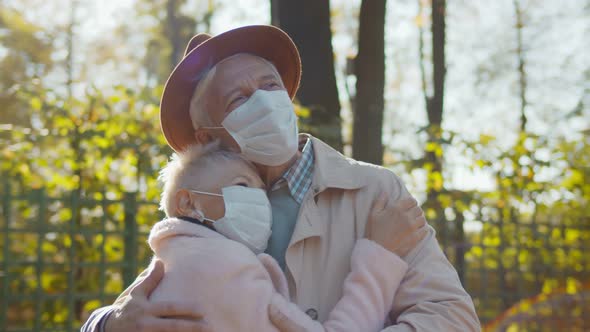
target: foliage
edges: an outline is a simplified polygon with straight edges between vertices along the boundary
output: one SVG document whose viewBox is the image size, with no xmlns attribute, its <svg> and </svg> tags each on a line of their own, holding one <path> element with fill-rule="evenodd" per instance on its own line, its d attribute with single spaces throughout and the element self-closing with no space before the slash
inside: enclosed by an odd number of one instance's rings
<svg viewBox="0 0 590 332">
<path fill-rule="evenodd" d="M 585 253 L 590 249 L 590 185 L 587 180 L 590 176 L 590 137 L 579 132 L 573 139 L 541 137 L 530 134 L 522 134 L 513 148 L 503 149 L 493 136 L 483 135 L 476 141 L 468 141 L 456 134 L 447 132 L 442 134 L 444 138 L 426 148 L 437 152 L 452 146 L 461 150 L 463 155 L 471 160 L 470 170 L 484 172 L 493 176 L 496 188 L 489 191 L 475 191 L 452 189 L 438 181 L 436 175 L 429 171 L 429 190 L 439 190 L 436 204 L 429 204 L 426 214 L 437 230 L 439 239 L 447 255 L 457 269 L 468 291 L 473 297 L 481 319 L 486 322 L 524 298 L 534 297 L 538 294 L 553 294 L 561 289 L 567 289 L 569 294 L 581 294 L 581 285 L 590 283 L 590 261 Z M 580 320 L 584 301 L 573 304 L 573 310 L 567 311 L 571 319 Z M 444 180 L 451 184 L 455 179 L 447 174 Z M 416 163 L 406 162 L 406 167 L 414 168 Z M 429 164 L 421 164 L 423 169 L 429 169 Z"/>
<path fill-rule="evenodd" d="M 46 74 L 53 66 L 51 55 L 53 51 L 52 36 L 40 27 L 25 19 L 23 15 L 0 4 L 0 50 L 5 51 L 0 53 L 0 68 L 4 68 L 0 72 L 0 116 L 0 123 L 7 123 L 24 124 L 28 123 L 30 115 L 22 100 L 17 97 L 18 90 L 25 84 Z"/>
<path fill-rule="evenodd" d="M 21 92 L 21 98 L 29 100 L 33 123 L 30 128 L 11 125 L 5 126 L 0 145 L 1 160 L 0 165 L 4 187 L 2 195 L 3 236 L 0 241 L 4 250 L 0 255 L 7 278 L 1 280 L 7 283 L 9 307 L 8 318 L 11 325 L 44 328 L 79 322 L 92 309 L 112 300 L 145 264 L 149 252 L 144 239 L 151 225 L 160 217 L 157 212 L 158 188 L 156 181 L 157 172 L 171 151 L 165 144 L 159 130 L 157 105 L 140 100 L 141 95 L 119 86 L 112 95 L 106 96 L 94 89 L 89 89 L 83 99 L 63 100 L 50 90 L 38 86 L 35 91 Z M 91 294 L 88 299 L 73 293 Z M 21 299 L 23 294 L 29 294 L 28 302 Z M 40 307 L 29 305 L 33 299 Z"/>
<path fill-rule="evenodd" d="M 137 2 L 136 13 L 154 23 L 143 34 L 146 41 L 146 57 L 141 69 L 153 77 L 145 84 L 100 88 L 91 86 L 67 99 L 59 89 L 50 83 L 49 72 L 57 66 L 52 32 L 26 20 L 23 15 L 0 6 L 0 156 L 0 273 L 0 327 L 42 330 L 51 328 L 73 330 L 92 309 L 110 302 L 145 264 L 150 254 L 144 238 L 152 224 L 159 218 L 157 172 L 171 152 L 159 130 L 157 101 L 161 93 L 161 84 L 170 69 L 174 38 L 183 45 L 201 23 L 207 31 L 212 11 L 208 10 L 202 19 L 193 19 L 185 6 L 192 1 Z M 469 122 L 449 121 L 449 112 L 442 127 L 427 127 L 418 133 L 433 138 L 423 145 L 424 151 L 443 158 L 444 167 L 440 171 L 427 159 L 404 155 L 394 160 L 391 154 L 385 156 L 386 165 L 401 168 L 400 175 L 423 171 L 428 175 L 422 181 L 427 194 L 434 192 L 435 204 L 426 205 L 427 217 L 437 229 L 440 242 L 474 301 L 482 321 L 489 322 L 505 311 L 503 318 L 534 313 L 533 308 L 546 317 L 547 305 L 552 311 L 548 314 L 567 312 L 573 322 L 579 322 L 584 312 L 579 302 L 569 302 L 563 307 L 562 295 L 585 296 L 590 278 L 590 261 L 586 253 L 590 248 L 590 140 L 585 116 L 587 107 L 582 100 L 561 124 L 568 128 L 567 134 L 556 135 L 523 133 L 507 148 L 504 137 L 514 134 L 508 127 L 472 139 L 456 129 L 460 126 L 470 126 Z M 455 101 L 476 95 L 476 104 L 461 104 L 460 108 L 481 110 L 495 108 L 493 118 L 519 113 L 508 97 L 492 94 L 503 90 L 490 84 L 508 86 L 509 61 L 495 53 L 509 53 L 500 48 L 487 53 L 451 52 L 451 57 L 464 66 L 466 56 L 483 59 L 475 83 L 453 66 L 449 66 L 450 83 L 444 99 Z M 452 185 L 462 174 L 453 173 L 452 149 L 464 160 L 469 171 L 492 178 L 493 189 L 458 189 Z M 338 136 L 331 126 L 317 126 L 309 119 L 313 109 L 296 105 L 301 131 Z M 412 131 L 416 126 L 404 121 L 407 114 L 414 113 L 419 96 L 409 93 L 411 107 L 400 102 L 401 116 L 385 125 L 399 124 L 397 135 L 404 129 Z M 167 30 L 168 3 L 184 28 L 177 31 Z M 485 92 L 467 93 L 453 85 L 453 75 Z M 568 106 L 531 98 L 558 118 L 559 110 Z M 452 2 L 451 10 L 472 12 L 475 4 Z M 566 57 L 569 70 L 576 67 L 575 47 Z M 393 65 L 408 66 L 408 62 L 395 58 Z M 404 45 L 396 45 L 396 56 L 407 49 Z M 499 122 L 477 123 L 483 129 Z M 531 87 L 552 88 L 533 81 Z M 391 90 L 400 96 L 408 91 L 401 89 Z M 409 73 L 412 68 L 402 68 L 399 73 Z M 512 31 L 512 25 L 504 24 L 505 31 Z M 476 33 L 472 37 L 489 44 Z M 499 31 L 497 23 L 490 31 Z"/>
</svg>

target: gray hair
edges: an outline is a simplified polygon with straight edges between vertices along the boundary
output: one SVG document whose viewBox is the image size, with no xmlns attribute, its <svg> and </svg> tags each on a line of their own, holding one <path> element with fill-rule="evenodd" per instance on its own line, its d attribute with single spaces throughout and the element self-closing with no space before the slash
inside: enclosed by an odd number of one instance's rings
<svg viewBox="0 0 590 332">
<path fill-rule="evenodd" d="M 167 164 L 160 172 L 158 179 L 163 185 L 163 189 L 160 202 L 160 210 L 164 211 L 167 217 L 172 217 L 176 216 L 176 201 L 175 196 L 178 190 L 185 188 L 197 190 L 205 188 L 199 188 L 199 178 L 206 169 L 210 169 L 221 162 L 236 161 L 242 162 L 255 169 L 253 164 L 246 160 L 238 153 L 220 149 L 218 141 L 204 145 L 198 144 L 191 145 L 182 151 L 173 154 L 170 160 Z"/>
<path fill-rule="evenodd" d="M 189 112 L 193 127 L 195 130 L 202 126 L 214 126 L 210 117 L 209 113 L 204 106 L 204 98 L 215 75 L 217 66 L 221 63 L 225 61 L 241 55 L 249 55 L 258 58 L 265 63 L 267 63 L 280 80 L 281 76 L 273 63 L 261 57 L 246 53 L 238 53 L 222 60 L 212 67 L 202 72 L 196 79 L 198 81 L 190 101 Z"/>
</svg>

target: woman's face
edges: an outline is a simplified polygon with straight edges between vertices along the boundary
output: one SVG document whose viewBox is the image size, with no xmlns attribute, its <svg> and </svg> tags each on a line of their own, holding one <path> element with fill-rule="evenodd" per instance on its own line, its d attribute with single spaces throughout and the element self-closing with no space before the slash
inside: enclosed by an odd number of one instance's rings
<svg viewBox="0 0 590 332">
<path fill-rule="evenodd" d="M 222 194 L 222 188 L 230 186 L 243 186 L 253 188 L 264 188 L 264 184 L 252 166 L 240 160 L 225 160 L 202 171 L 199 177 L 199 185 L 197 190 L 215 194 Z M 225 215 L 225 206 L 223 197 L 190 192 L 191 198 L 197 203 L 199 208 L 207 219 L 215 220 L 219 219 Z M 190 187 L 186 189 L 194 189 Z"/>
</svg>

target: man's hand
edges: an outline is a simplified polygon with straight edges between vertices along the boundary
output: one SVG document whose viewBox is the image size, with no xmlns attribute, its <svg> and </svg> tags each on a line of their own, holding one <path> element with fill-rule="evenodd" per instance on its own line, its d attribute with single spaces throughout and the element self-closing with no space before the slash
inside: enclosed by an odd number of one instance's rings
<svg viewBox="0 0 590 332">
<path fill-rule="evenodd" d="M 276 304 L 272 303 L 269 306 L 269 318 L 271 322 L 278 331 L 283 332 L 310 332 L 306 330 L 306 329 L 295 322 L 278 309 Z"/>
<path fill-rule="evenodd" d="M 184 302 L 161 302 L 153 303 L 148 301 L 148 297 L 157 286 L 164 275 L 164 267 L 162 261 L 156 261 L 152 266 L 143 272 L 139 277 L 114 303 L 114 310 L 107 320 L 105 327 L 105 332 L 126 332 L 130 331 L 151 332 L 185 331 L 189 332 L 210 332 L 214 331 L 206 323 L 200 313 L 196 311 L 194 303 Z"/>
<path fill-rule="evenodd" d="M 295 304 L 288 301 L 281 294 L 274 294 L 272 297 L 268 307 L 268 313 L 270 321 L 278 331 L 283 332 L 325 332 L 325 330 L 319 322 L 313 320 L 306 314 L 298 308 Z"/>
<path fill-rule="evenodd" d="M 416 200 L 412 197 L 400 199 L 399 201 L 395 202 L 390 201 L 387 194 L 382 193 L 379 197 L 373 204 L 365 230 L 365 237 L 376 242 L 385 248 L 403 258 L 427 235 L 426 221 L 422 210 L 418 205 Z"/>
</svg>

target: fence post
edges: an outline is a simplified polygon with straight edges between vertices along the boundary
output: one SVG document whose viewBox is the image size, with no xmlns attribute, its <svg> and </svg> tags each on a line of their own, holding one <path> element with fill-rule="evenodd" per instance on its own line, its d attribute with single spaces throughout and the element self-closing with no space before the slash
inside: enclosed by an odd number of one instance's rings
<svg viewBox="0 0 590 332">
<path fill-rule="evenodd" d="M 125 193 L 124 198 L 124 255 L 123 276 L 124 288 L 131 284 L 136 277 L 137 269 L 137 262 L 138 242 L 137 244 L 138 233 L 136 219 L 137 210 L 136 193 Z"/>
<path fill-rule="evenodd" d="M 44 306 L 45 302 L 45 296 L 42 284 L 42 278 L 45 267 L 44 263 L 42 245 L 43 244 L 46 231 L 46 220 L 45 216 L 46 208 L 46 196 L 44 188 L 36 189 L 31 192 L 31 197 L 34 202 L 38 202 L 39 208 L 37 218 L 37 224 L 35 228 L 37 232 L 37 257 L 35 262 L 35 266 L 37 287 L 35 293 L 35 323 L 34 321 L 35 331 L 41 331 Z"/>
<path fill-rule="evenodd" d="M 7 330 L 7 322 L 6 318 L 8 309 L 9 278 L 8 261 L 10 241 L 9 234 L 9 225 L 11 218 L 11 191 L 10 182 L 5 178 L 3 182 L 2 205 L 3 214 L 2 215 L 4 220 L 1 228 L 3 236 L 2 269 L 0 272 L 0 278 L 2 281 L 2 307 L 0 310 L 0 330 Z"/>
<path fill-rule="evenodd" d="M 80 222 L 81 208 L 81 189 L 79 187 L 71 192 L 70 207 L 72 215 L 67 227 L 67 236 L 69 237 L 70 243 L 68 250 L 67 271 L 67 282 L 68 286 L 66 294 L 66 303 L 68 315 L 67 314 L 66 329 L 71 332 L 75 317 L 79 316 L 77 315 L 75 295 L 76 285 L 76 277 L 78 272 L 77 259 L 78 240 L 76 238 L 76 234 L 79 229 L 77 226 Z"/>
</svg>

